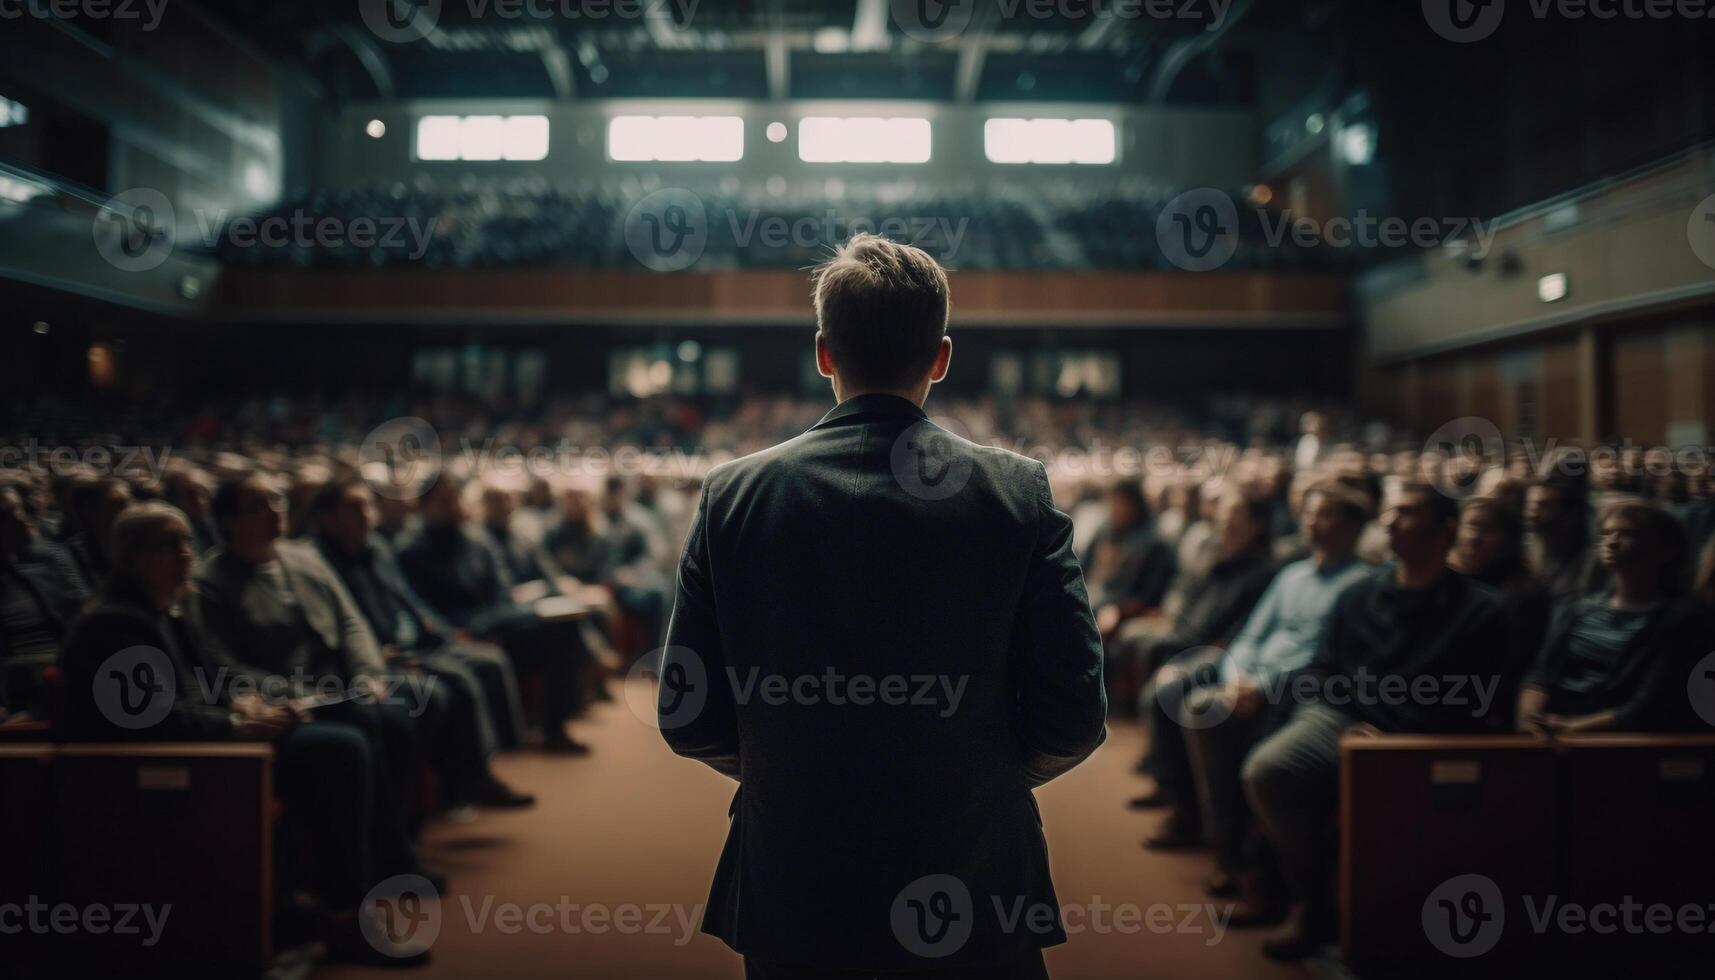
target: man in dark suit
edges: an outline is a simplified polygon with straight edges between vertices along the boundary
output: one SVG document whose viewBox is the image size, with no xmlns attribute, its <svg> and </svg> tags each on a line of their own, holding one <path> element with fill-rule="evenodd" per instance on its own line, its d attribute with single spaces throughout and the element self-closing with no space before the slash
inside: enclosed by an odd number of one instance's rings
<svg viewBox="0 0 1715 980">
<path fill-rule="evenodd" d="M 1040 948 L 1065 941 L 1033 789 L 1078 764 L 1105 738 L 1102 651 L 1065 515 L 1055 508 L 1041 463 L 967 441 L 928 421 L 920 405 L 949 368 L 947 277 L 930 256 L 915 248 L 863 234 L 815 273 L 816 357 L 839 402 L 815 427 L 781 445 L 711 470 L 680 563 L 675 605 L 660 666 L 658 720 L 670 747 L 740 781 L 703 928 L 744 954 L 748 978 L 869 977 L 881 972 L 926 977 L 1046 977 Z"/>
</svg>

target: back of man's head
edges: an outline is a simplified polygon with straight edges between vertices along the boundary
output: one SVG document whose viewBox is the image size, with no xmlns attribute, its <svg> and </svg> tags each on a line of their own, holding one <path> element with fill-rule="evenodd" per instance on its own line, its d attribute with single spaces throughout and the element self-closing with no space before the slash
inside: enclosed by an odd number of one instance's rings
<svg viewBox="0 0 1715 980">
<path fill-rule="evenodd" d="M 820 334 L 840 378 L 848 387 L 887 390 L 907 389 L 923 382 L 934 365 L 948 321 L 949 291 L 947 277 L 938 263 L 921 249 L 869 234 L 853 236 L 813 273 L 814 301 Z"/>
</svg>

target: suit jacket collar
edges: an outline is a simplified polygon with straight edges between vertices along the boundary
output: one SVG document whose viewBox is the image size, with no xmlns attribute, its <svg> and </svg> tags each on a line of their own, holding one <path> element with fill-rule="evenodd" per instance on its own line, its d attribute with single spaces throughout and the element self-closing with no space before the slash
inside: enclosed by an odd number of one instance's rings
<svg viewBox="0 0 1715 980">
<path fill-rule="evenodd" d="M 854 396 L 838 404 L 823 417 L 811 430 L 820 429 L 883 417 L 898 417 L 922 420 L 927 418 L 922 408 L 907 399 L 894 395 L 882 393 L 872 393 Z"/>
</svg>

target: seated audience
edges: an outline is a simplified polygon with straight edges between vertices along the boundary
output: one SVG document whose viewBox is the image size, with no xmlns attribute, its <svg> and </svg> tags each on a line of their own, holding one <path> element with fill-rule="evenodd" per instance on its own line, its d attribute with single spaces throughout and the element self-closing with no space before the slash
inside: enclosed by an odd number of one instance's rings
<svg viewBox="0 0 1715 980">
<path fill-rule="evenodd" d="M 384 779 L 373 806 L 389 829 L 379 837 L 375 861 L 382 874 L 417 873 L 440 878 L 422 868 L 415 855 L 406 810 L 416 785 L 420 742 L 417 717 L 426 707 L 387 695 L 384 662 L 374 636 L 336 575 L 309 545 L 282 540 L 284 500 L 260 477 L 229 478 L 213 495 L 211 509 L 222 544 L 203 557 L 194 576 L 190 608 L 204 660 L 229 683 L 240 683 L 275 698 L 310 696 L 336 687 L 360 696 L 317 709 L 318 716 L 351 724 L 363 730 Z"/>
<path fill-rule="evenodd" d="M 1545 587 L 1556 604 L 1597 591 L 1602 586 L 1603 574 L 1589 543 L 1589 510 L 1587 489 L 1584 483 L 1574 478 L 1556 475 L 1536 481 L 1527 489 L 1524 519 L 1527 532 L 1526 553 L 1532 573 Z"/>
<path fill-rule="evenodd" d="M 1155 676 L 1171 659 L 1173 675 L 1213 662 L 1219 647 L 1237 630 L 1264 593 L 1276 571 L 1268 534 L 1272 508 L 1268 501 L 1233 490 L 1215 503 L 1217 561 L 1201 579 L 1186 586 L 1183 606 L 1164 637 L 1140 636 L 1137 644 L 1128 646 L 1123 655 L 1142 660 L 1145 676 Z M 1158 682 L 1146 684 L 1139 698 L 1139 713 L 1149 727 L 1154 762 L 1139 768 L 1155 770 L 1160 791 L 1132 801 L 1134 806 L 1144 807 L 1191 797 L 1189 774 L 1184 772 L 1182 730 L 1158 699 Z M 1152 839 L 1152 846 L 1178 847 L 1191 832 L 1194 821 L 1183 826 L 1184 833 Z"/>
<path fill-rule="evenodd" d="M 1123 621 L 1161 607 L 1176 569 L 1173 551 L 1155 535 L 1145 499 L 1136 480 L 1116 482 L 1108 493 L 1109 514 L 1081 560 L 1092 606 L 1104 641 L 1112 641 Z"/>
<path fill-rule="evenodd" d="M 546 619 L 514 596 L 514 583 L 503 559 L 486 539 L 467 525 L 462 479 L 443 470 L 421 499 L 422 528 L 398 550 L 399 563 L 415 592 L 454 627 L 499 643 L 521 668 L 540 671 L 544 678 L 542 711 L 545 749 L 579 755 L 589 750 L 568 733 L 567 724 L 580 706 L 582 676 L 591 656 L 582 639 L 578 620 Z"/>
<path fill-rule="evenodd" d="M 1331 481 L 1311 489 L 1304 498 L 1299 526 L 1311 555 L 1282 569 L 1222 655 L 1212 663 L 1168 667 L 1179 676 L 1163 683 L 1158 714 L 1185 728 L 1180 734 L 1158 721 L 1153 729 L 1171 733 L 1160 744 L 1179 743 L 1184 760 L 1161 767 L 1164 774 L 1177 772 L 1176 809 L 1158 838 L 1205 839 L 1213 848 L 1217 866 L 1207 889 L 1217 895 L 1232 895 L 1242 886 L 1248 906 L 1234 919 L 1250 925 L 1277 917 L 1269 904 L 1273 891 L 1259 878 L 1268 872 L 1255 857 L 1256 843 L 1246 840 L 1252 819 L 1240 778 L 1246 753 L 1287 721 L 1293 707 L 1287 693 L 1296 675 L 1307 667 L 1321 646 L 1336 599 L 1371 569 L 1355 557 L 1356 542 L 1370 515 L 1366 497 Z"/>
<path fill-rule="evenodd" d="M 1531 575 L 1523 555 L 1523 524 L 1518 514 L 1497 498 L 1480 496 L 1467 499 L 1462 506 L 1459 530 L 1448 564 L 1496 591 L 1509 625 L 1507 659 L 1503 674 L 1508 684 L 1497 695 L 1499 705 L 1515 705 L 1518 692 L 1510 687 L 1512 682 L 1523 677 L 1542 642 L 1553 604 L 1546 588 Z M 1498 714 L 1493 719 L 1495 726 L 1508 728 L 1512 719 Z"/>
<path fill-rule="evenodd" d="M 1579 598 L 1560 607 L 1518 701 L 1518 726 L 1523 730 L 1553 735 L 1600 731 L 1684 731 L 1698 726 L 1685 691 L 1693 667 L 1715 641 L 1708 610 L 1683 595 L 1686 534 L 1672 514 L 1638 499 L 1608 504 L 1600 516 L 1597 555 L 1613 585 L 1600 595 Z"/>
<path fill-rule="evenodd" d="M 68 624 L 74 619 L 90 595 L 71 557 L 59 546 L 38 536 L 34 515 L 17 487 L 0 485 L 0 711 L 12 719 L 43 717 L 48 706 L 43 670 L 54 661 Z"/>
<path fill-rule="evenodd" d="M 496 807 L 531 806 L 535 798 L 508 788 L 490 769 L 489 758 L 503 745 L 518 746 L 522 721 L 515 677 L 503 651 L 491 645 L 454 640 L 451 628 L 412 592 L 389 547 L 373 533 L 373 498 L 365 483 L 354 481 L 325 483 L 309 505 L 316 546 L 346 587 L 381 648 L 391 670 L 421 672 L 436 679 L 448 696 L 447 716 L 440 725 L 442 743 L 436 753 L 444 779 L 443 792 L 449 810 L 468 804 Z M 503 741 L 501 728 L 510 734 Z"/>
<path fill-rule="evenodd" d="M 1329 846 L 1339 780 L 1338 745 L 1346 731 L 1362 727 L 1387 732 L 1479 731 L 1486 725 L 1506 655 L 1507 623 L 1493 591 L 1447 567 L 1446 560 L 1457 533 L 1458 510 L 1454 501 L 1426 484 L 1407 484 L 1383 516 L 1396 562 L 1348 586 L 1337 601 L 1321 648 L 1302 676 L 1310 692 L 1285 724 L 1253 749 L 1242 770 L 1246 794 L 1264 836 L 1279 857 L 1293 905 L 1283 930 L 1264 945 L 1264 954 L 1281 961 L 1308 957 L 1330 933 L 1333 923 Z"/>
<path fill-rule="evenodd" d="M 69 489 L 69 527 L 71 532 L 65 543 L 84 581 L 93 589 L 99 588 L 109 566 L 106 550 L 107 531 L 118 514 L 134 500 L 128 483 L 116 477 L 85 476 L 74 480 Z"/>
<path fill-rule="evenodd" d="M 428 953 L 388 947 L 387 932 L 378 922 L 364 929 L 362 918 L 380 916 L 380 909 L 364 906 L 365 894 L 387 875 L 377 855 L 403 850 L 405 843 L 392 838 L 398 829 L 375 808 L 390 790 L 363 730 L 290 700 L 272 700 L 250 691 L 234 693 L 200 683 L 210 675 L 196 635 L 180 612 L 193 563 L 193 532 L 187 517 L 167 503 L 151 502 L 131 506 L 115 518 L 111 535 L 112 572 L 96 605 L 73 624 L 60 660 L 67 683 L 63 735 L 71 740 L 262 741 L 273 743 L 275 785 L 288 819 L 308 837 L 310 862 L 305 886 L 320 904 L 323 934 L 333 959 L 373 966 L 411 966 L 427 961 Z M 161 693 L 173 699 L 161 720 L 143 729 L 120 724 L 105 712 L 115 710 L 97 695 L 102 668 L 117 652 L 139 647 L 159 651 L 169 667 L 173 685 Z"/>
</svg>

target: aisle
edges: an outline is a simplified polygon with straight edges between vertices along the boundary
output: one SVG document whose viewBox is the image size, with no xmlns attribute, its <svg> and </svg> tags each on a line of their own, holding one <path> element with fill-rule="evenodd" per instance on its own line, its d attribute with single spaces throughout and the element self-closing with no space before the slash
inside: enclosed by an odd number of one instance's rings
<svg viewBox="0 0 1715 980">
<path fill-rule="evenodd" d="M 540 796 L 536 809 L 520 814 L 486 813 L 467 825 L 436 825 L 426 837 L 427 858 L 451 874 L 431 967 L 402 975 L 441 978 L 648 978 L 652 980 L 736 980 L 744 975 L 738 956 L 695 930 L 724 834 L 733 782 L 669 753 L 657 734 L 628 709 L 647 710 L 650 693 L 641 681 L 624 692 L 629 701 L 600 706 L 575 732 L 595 748 L 590 757 L 570 760 L 523 753 L 499 761 L 505 779 Z M 1122 803 L 1138 786 L 1128 771 L 1141 742 L 1137 727 L 1120 723 L 1102 749 L 1079 769 L 1039 792 L 1061 906 L 1091 923 L 1047 955 L 1056 980 L 1107 980 L 1302 977 L 1303 971 L 1273 967 L 1259 956 L 1256 933 L 1216 931 L 1205 906 L 1213 904 L 1197 887 L 1206 862 L 1199 856 L 1145 854 L 1137 843 L 1156 818 L 1126 812 Z M 316 978 L 378 977 L 400 973 L 342 968 L 318 971 Z"/>
</svg>

